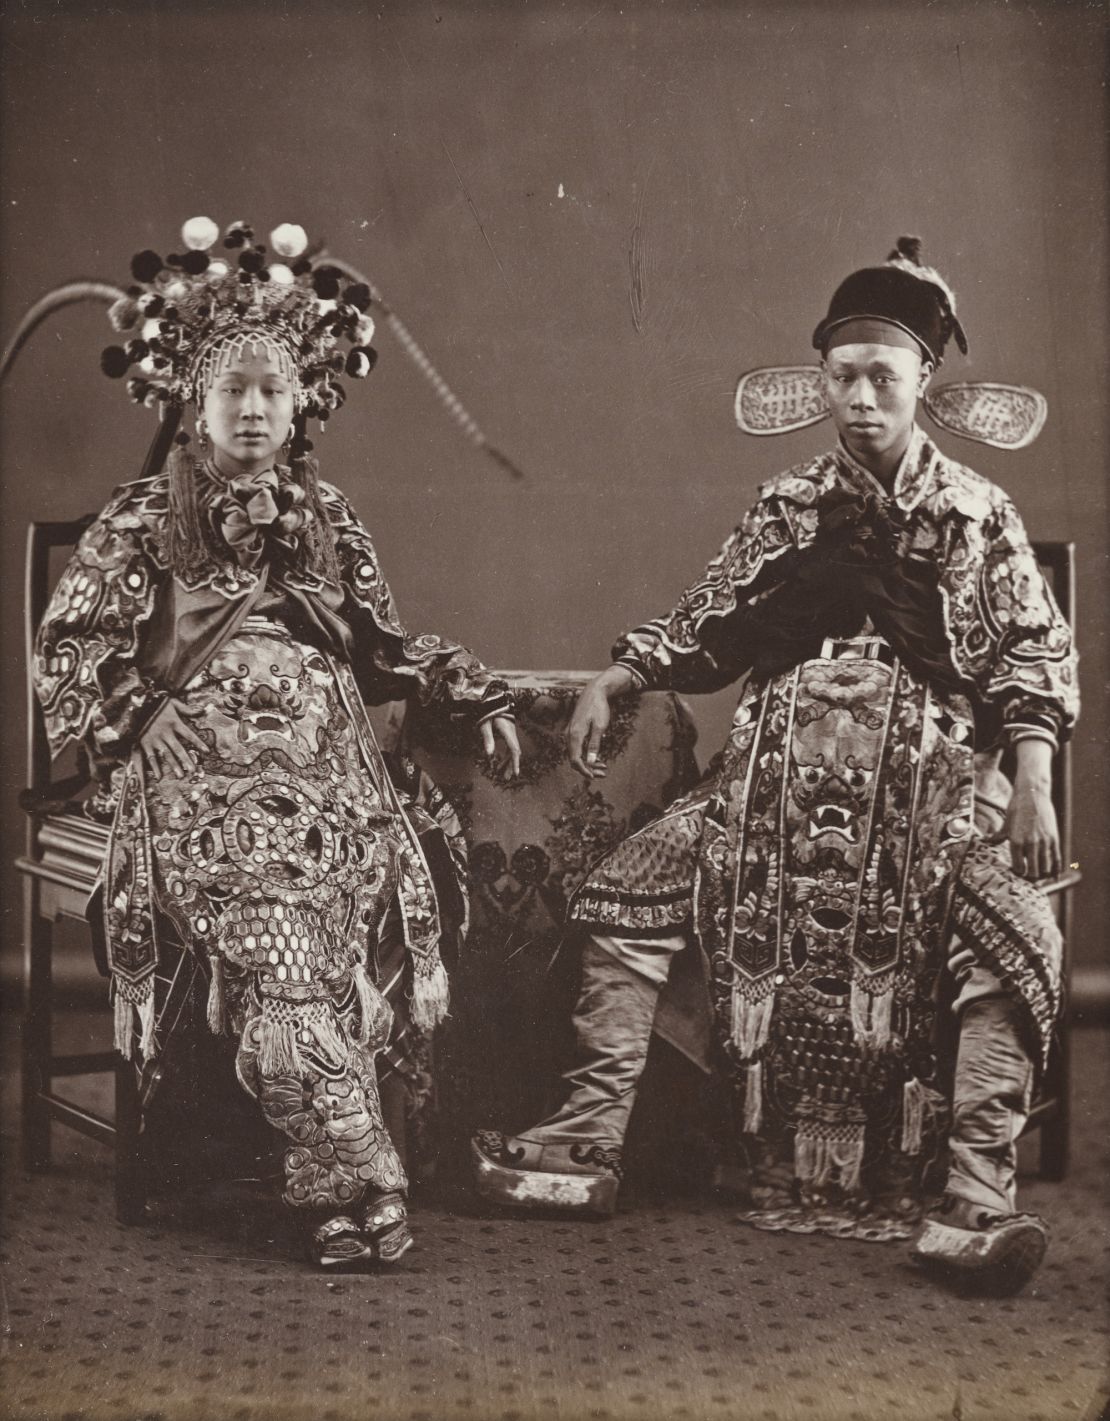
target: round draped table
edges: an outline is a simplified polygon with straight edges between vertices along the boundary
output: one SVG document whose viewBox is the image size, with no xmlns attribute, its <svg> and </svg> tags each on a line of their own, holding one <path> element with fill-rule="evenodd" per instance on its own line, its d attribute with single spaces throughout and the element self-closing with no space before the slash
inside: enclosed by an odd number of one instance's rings
<svg viewBox="0 0 1110 1421">
<path fill-rule="evenodd" d="M 436 1042 L 441 1121 L 455 1142 L 484 1125 L 513 1130 L 535 1123 L 558 1096 L 556 1063 L 568 1050 L 577 953 L 562 950 L 569 941 L 564 919 L 569 898 L 595 860 L 697 783 L 696 730 L 688 708 L 676 694 L 657 692 L 631 693 L 614 702 L 611 726 L 600 749 L 609 772 L 604 779 L 585 781 L 567 762 L 563 735 L 578 694 L 595 672 L 499 671 L 512 691 L 523 754 L 521 775 L 511 782 L 482 754 L 473 730 L 433 710 L 414 705 L 393 710 L 382 742 L 412 758 L 436 783 L 458 812 L 469 848 L 470 925 L 465 946 L 452 974 L 452 1016 Z"/>
</svg>

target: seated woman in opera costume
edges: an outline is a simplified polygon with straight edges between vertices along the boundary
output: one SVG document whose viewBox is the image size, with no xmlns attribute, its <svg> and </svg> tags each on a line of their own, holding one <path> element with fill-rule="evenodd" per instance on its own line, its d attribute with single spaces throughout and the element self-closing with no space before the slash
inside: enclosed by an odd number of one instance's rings
<svg viewBox="0 0 1110 1421">
<path fill-rule="evenodd" d="M 1015 507 L 998 487 L 944 455 L 915 424 L 916 406 L 952 335 L 967 350 L 947 283 L 919 262 L 916 239 L 902 239 L 886 265 L 858 270 L 841 284 L 814 335 L 839 444 L 770 481 L 716 559 L 668 615 L 640 626 L 617 642 L 614 663 L 583 692 L 568 732 L 572 763 L 588 776 L 602 772 L 597 750 L 613 698 L 637 686 L 707 693 L 746 677 L 724 751 L 706 783 L 594 865 L 570 910 L 588 932 L 575 1023 L 580 1051 L 563 1107 L 517 1137 L 482 1131 L 474 1143 L 479 1188 L 504 1203 L 608 1212 L 616 1199 L 624 1137 L 662 987 L 691 936 L 704 964 L 715 1024 L 716 1060 L 734 1089 L 727 1175 L 746 1199 L 744 1217 L 758 1226 L 883 1240 L 915 1236 L 917 1262 L 1004 1292 L 1022 1287 L 1045 1253 L 1044 1222 L 1015 1208 L 1015 1148 L 1061 1004 L 1061 940 L 1048 900 L 1033 882 L 1059 872 L 1059 844 L 1051 795 L 1051 756 L 1077 716 L 1076 662 L 1071 636 L 1034 557 Z M 1004 750 L 1015 764 L 1013 788 L 998 768 Z"/>
<path fill-rule="evenodd" d="M 410 636 L 401 625 L 368 535 L 343 493 L 318 479 L 304 431 L 308 416 L 326 420 L 345 398 L 337 374 L 368 374 L 375 360 L 369 290 L 306 256 L 304 231 L 287 224 L 270 235 L 277 261 L 237 223 L 214 254 L 216 224 L 198 217 L 185 224 L 182 257 L 142 252 L 133 261 L 135 283 L 111 310 L 113 325 L 133 339 L 103 352 L 104 372 L 119 377 L 138 365 L 127 386 L 134 400 L 163 409 L 162 428 L 143 478 L 121 486 L 83 536 L 51 600 L 38 636 L 33 673 L 54 753 L 75 742 L 86 748 L 113 816 L 104 882 L 104 925 L 119 1051 L 153 1062 L 166 1043 L 164 960 L 171 948 L 206 974 L 208 1025 L 237 1039 L 235 1073 L 270 1125 L 286 1136 L 284 1200 L 304 1223 L 311 1256 L 323 1267 L 396 1261 L 412 1243 L 406 1221 L 406 1174 L 381 1116 L 375 1058 L 389 1042 L 395 1007 L 412 1035 L 428 1037 L 448 1005 L 437 898 L 420 831 L 429 821 L 392 783 L 364 706 L 413 695 L 471 721 L 490 754 L 497 738 L 515 770 L 520 756 L 506 691 L 467 650 L 433 635 Z M 185 406 L 194 405 L 201 455 L 194 458 L 184 432 L 164 457 Z M 401 963 L 387 974 L 378 956 L 388 919 Z"/>
</svg>

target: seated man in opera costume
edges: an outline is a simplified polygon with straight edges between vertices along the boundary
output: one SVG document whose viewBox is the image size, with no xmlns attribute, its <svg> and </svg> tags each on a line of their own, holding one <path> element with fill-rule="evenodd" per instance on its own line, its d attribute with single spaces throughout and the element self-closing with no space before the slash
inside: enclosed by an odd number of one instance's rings
<svg viewBox="0 0 1110 1421">
<path fill-rule="evenodd" d="M 1015 1149 L 1060 1006 L 1061 939 L 1047 899 L 1034 883 L 1059 871 L 1059 844 L 1050 789 L 1052 755 L 1077 716 L 1076 661 L 1070 633 L 1041 574 L 1014 505 L 998 487 L 940 452 L 915 423 L 917 404 L 952 335 L 967 350 L 950 288 L 919 260 L 917 241 L 903 238 L 886 264 L 855 272 L 840 285 L 815 333 L 838 445 L 771 480 L 716 558 L 669 615 L 636 628 L 616 643 L 614 663 L 585 689 L 568 732 L 572 762 L 587 776 L 604 773 L 597 754 L 612 699 L 635 688 L 712 692 L 746 676 L 725 748 L 708 782 L 597 862 L 572 904 L 571 919 L 588 930 L 575 1023 L 578 1054 L 563 1107 L 516 1138 L 485 1130 L 474 1141 L 479 1188 L 502 1203 L 610 1212 L 621 1175 L 621 1149 L 660 995 L 676 955 L 693 936 L 705 962 L 718 1060 L 732 1083 L 731 1176 L 745 1198 L 744 1218 L 760 1226 L 879 1239 L 916 1237 L 916 1261 L 1003 1292 L 1022 1287 L 1043 1258 L 1047 1230 L 1037 1216 L 1015 1212 Z M 1007 751 L 1015 767 L 1012 786 L 998 766 Z"/>
</svg>

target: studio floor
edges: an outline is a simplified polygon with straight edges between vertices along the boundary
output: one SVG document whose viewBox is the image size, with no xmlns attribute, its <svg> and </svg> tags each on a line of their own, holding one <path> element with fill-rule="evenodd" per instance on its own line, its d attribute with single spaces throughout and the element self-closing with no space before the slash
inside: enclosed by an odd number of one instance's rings
<svg viewBox="0 0 1110 1421">
<path fill-rule="evenodd" d="M 18 1159 L 17 1026 L 10 1020 L 5 1035 L 3 1162 L 3 1414 L 15 1421 L 531 1421 L 950 1421 L 1096 1421 L 1107 1397 L 1110 1139 L 1110 1031 L 1093 1027 L 1076 1030 L 1074 1163 L 1064 1184 L 1026 1180 L 1021 1202 L 1049 1218 L 1054 1232 L 1046 1264 L 1025 1294 L 1010 1300 L 981 1300 L 943 1290 L 908 1264 L 905 1247 L 761 1233 L 736 1222 L 727 1203 L 711 1198 L 629 1196 L 613 1221 L 589 1222 L 491 1217 L 462 1193 L 429 1192 L 414 1201 L 416 1248 L 393 1273 L 328 1278 L 303 1264 L 277 1210 L 245 1206 L 232 1189 L 158 1205 L 149 1223 L 123 1228 L 114 1218 L 109 1155 L 103 1147 L 55 1127 L 55 1166 L 44 1175 L 24 1175 Z"/>
</svg>

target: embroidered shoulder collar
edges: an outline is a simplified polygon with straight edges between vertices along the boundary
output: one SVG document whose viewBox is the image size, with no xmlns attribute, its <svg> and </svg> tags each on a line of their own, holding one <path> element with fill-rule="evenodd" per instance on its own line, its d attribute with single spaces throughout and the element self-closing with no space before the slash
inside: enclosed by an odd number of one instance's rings
<svg viewBox="0 0 1110 1421">
<path fill-rule="evenodd" d="M 913 511 L 935 484 L 937 462 L 941 457 L 938 450 L 920 428 L 915 425 L 909 443 L 896 472 L 893 487 L 893 500 L 905 512 Z M 836 448 L 837 472 L 844 483 L 853 491 L 863 494 L 878 494 L 884 498 L 890 496 L 879 480 L 855 459 L 840 440 Z"/>
</svg>

